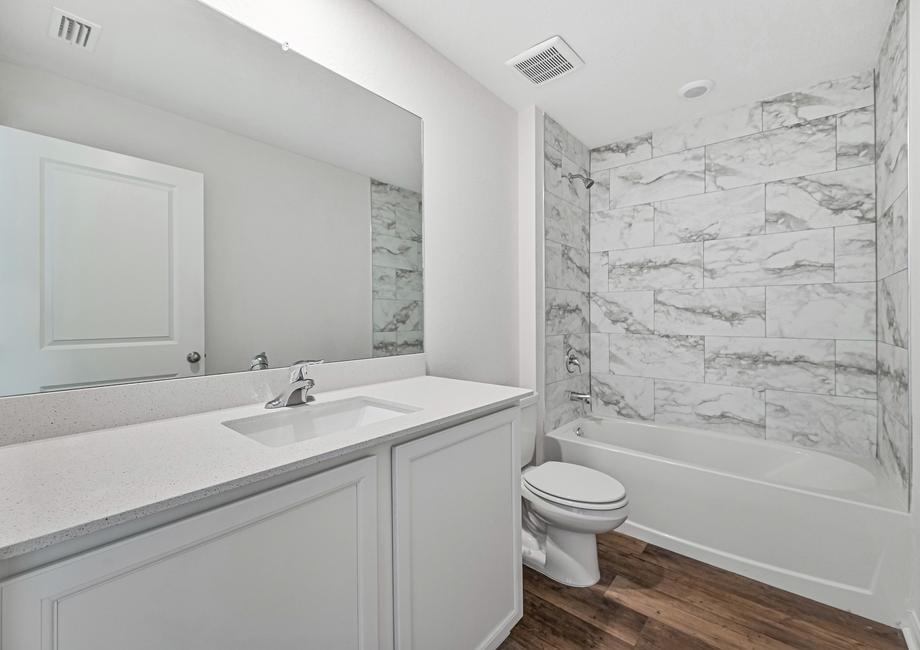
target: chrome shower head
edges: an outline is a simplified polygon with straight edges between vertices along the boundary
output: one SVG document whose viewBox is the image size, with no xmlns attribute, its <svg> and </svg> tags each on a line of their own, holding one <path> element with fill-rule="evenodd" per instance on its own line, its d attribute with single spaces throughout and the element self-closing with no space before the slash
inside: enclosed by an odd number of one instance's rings
<svg viewBox="0 0 920 650">
<path fill-rule="evenodd" d="M 586 189 L 590 189 L 595 183 L 596 181 L 582 174 L 568 174 L 567 177 L 570 182 L 576 179 L 578 179 L 582 181 Z"/>
</svg>

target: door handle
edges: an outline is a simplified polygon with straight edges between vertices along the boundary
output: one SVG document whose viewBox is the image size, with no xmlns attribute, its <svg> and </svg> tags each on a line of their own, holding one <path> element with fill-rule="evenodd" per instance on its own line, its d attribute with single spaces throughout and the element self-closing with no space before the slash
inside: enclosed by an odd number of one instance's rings
<svg viewBox="0 0 920 650">
<path fill-rule="evenodd" d="M 188 362 L 192 364 L 200 362 L 201 358 L 202 358 L 200 353 L 196 351 L 192 351 L 187 354 L 186 358 Z"/>
</svg>

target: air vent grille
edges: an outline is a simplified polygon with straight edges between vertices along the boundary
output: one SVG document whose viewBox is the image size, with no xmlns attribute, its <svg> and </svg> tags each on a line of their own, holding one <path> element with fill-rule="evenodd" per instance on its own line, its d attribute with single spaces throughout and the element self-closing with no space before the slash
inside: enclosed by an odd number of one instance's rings
<svg viewBox="0 0 920 650">
<path fill-rule="evenodd" d="M 539 85 L 567 74 L 584 65 L 583 61 L 565 42 L 561 37 L 555 36 L 531 48 L 506 62 L 506 64 L 515 68 L 533 83 Z"/>
<path fill-rule="evenodd" d="M 49 33 L 51 37 L 89 51 L 94 50 L 101 30 L 101 26 L 55 7 L 52 12 Z"/>
</svg>

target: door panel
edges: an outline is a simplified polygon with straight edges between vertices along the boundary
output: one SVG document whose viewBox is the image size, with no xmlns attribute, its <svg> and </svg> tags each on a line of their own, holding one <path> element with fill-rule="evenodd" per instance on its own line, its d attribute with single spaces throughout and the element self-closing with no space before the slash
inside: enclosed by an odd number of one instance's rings
<svg viewBox="0 0 920 650">
<path fill-rule="evenodd" d="M 376 458 L 366 458 L 41 569 L 0 585 L 0 650 L 165 650 L 249 650 L 268 647 L 274 650 L 333 649 L 340 650 L 374 650 L 378 647 Z"/>
<path fill-rule="evenodd" d="M 402 650 L 484 650 L 497 647 L 522 615 L 520 489 L 520 456 L 516 432 L 519 409 L 513 409 L 394 447 L 394 569 L 397 649 Z"/>
<path fill-rule="evenodd" d="M 203 257 L 203 176 L 199 173 L 0 126 L 0 193 L 5 201 L 0 240 L 0 303 L 7 309 L 0 325 L 0 395 L 120 382 L 204 374 L 204 361 L 191 365 L 185 358 L 190 351 L 204 352 Z"/>
</svg>

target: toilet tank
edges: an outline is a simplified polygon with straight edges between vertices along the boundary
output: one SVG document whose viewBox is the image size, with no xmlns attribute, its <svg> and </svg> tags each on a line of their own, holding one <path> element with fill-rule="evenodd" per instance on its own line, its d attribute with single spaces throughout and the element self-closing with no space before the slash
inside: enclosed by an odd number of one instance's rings
<svg viewBox="0 0 920 650">
<path fill-rule="evenodd" d="M 533 462 L 537 429 L 537 394 L 532 396 L 522 399 L 520 403 L 522 412 L 519 432 L 521 455 L 521 468 Z"/>
</svg>

